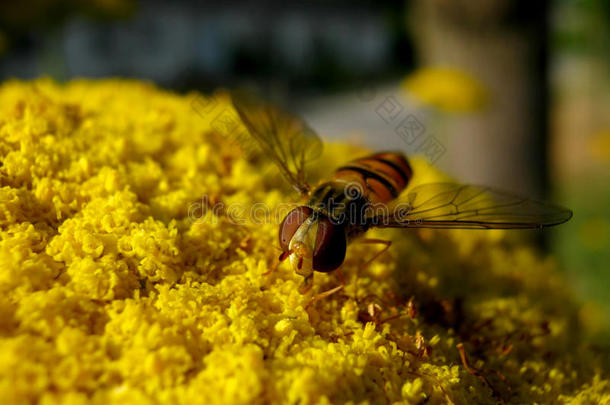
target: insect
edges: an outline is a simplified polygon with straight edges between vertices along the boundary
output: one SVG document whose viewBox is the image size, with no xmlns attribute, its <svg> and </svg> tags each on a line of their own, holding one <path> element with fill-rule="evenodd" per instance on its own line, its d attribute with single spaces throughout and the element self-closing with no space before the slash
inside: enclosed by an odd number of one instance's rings
<svg viewBox="0 0 610 405">
<path fill-rule="evenodd" d="M 315 271 L 327 273 L 338 269 L 344 261 L 348 244 L 356 240 L 366 243 L 385 244 L 384 248 L 373 259 L 387 250 L 392 245 L 390 241 L 362 238 L 371 227 L 391 228 L 445 228 L 480 229 L 540 228 L 560 224 L 570 219 L 573 214 L 568 209 L 549 203 L 525 198 L 488 187 L 450 183 L 436 183 L 420 185 L 404 193 L 414 173 L 406 157 L 400 152 L 382 152 L 358 159 L 339 167 L 328 181 L 323 182 L 312 189 L 307 183 L 305 176 L 306 165 L 322 153 L 322 142 L 315 132 L 301 119 L 247 93 L 235 92 L 231 94 L 233 105 L 249 134 L 268 157 L 274 161 L 282 174 L 306 200 L 304 204 L 295 208 L 285 216 L 279 228 L 279 243 L 282 250 L 279 262 L 289 259 L 294 271 L 304 278 L 299 290 L 304 295 L 311 287 Z M 340 286 L 323 294 L 328 295 L 338 290 Z"/>
</svg>

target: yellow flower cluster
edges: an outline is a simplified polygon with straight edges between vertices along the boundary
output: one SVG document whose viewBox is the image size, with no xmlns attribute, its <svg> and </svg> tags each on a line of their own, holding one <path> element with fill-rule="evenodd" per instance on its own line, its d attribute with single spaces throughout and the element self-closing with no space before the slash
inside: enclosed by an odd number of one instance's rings
<svg viewBox="0 0 610 405">
<path fill-rule="evenodd" d="M 195 94 L 179 96 L 140 82 L 119 80 L 74 81 L 62 86 L 48 80 L 4 83 L 0 88 L 0 394 L 3 404 L 89 404 L 136 403 L 140 404 L 387 403 L 421 404 L 522 403 L 610 403 L 610 385 L 604 364 L 586 342 L 586 323 L 552 261 L 511 240 L 511 233 L 467 231 L 371 231 L 374 237 L 391 238 L 395 245 L 363 272 L 358 269 L 378 248 L 365 245 L 351 245 L 343 270 L 347 288 L 308 307 L 311 296 L 297 293 L 300 280 L 285 264 L 269 276 L 262 276 L 277 257 L 277 220 L 256 223 L 248 216 L 238 223 L 222 210 L 203 209 L 218 202 L 248 206 L 260 202 L 272 208 L 295 198 L 271 171 L 271 163 L 253 154 L 244 159 L 226 121 L 219 125 L 218 114 L 235 115 L 222 93 L 212 101 Z M 363 151 L 344 145 L 327 145 L 325 155 L 311 171 L 317 179 Z M 415 183 L 441 176 L 422 161 L 414 159 Z M 322 291 L 338 285 L 334 275 L 317 275 L 313 291 Z"/>
</svg>

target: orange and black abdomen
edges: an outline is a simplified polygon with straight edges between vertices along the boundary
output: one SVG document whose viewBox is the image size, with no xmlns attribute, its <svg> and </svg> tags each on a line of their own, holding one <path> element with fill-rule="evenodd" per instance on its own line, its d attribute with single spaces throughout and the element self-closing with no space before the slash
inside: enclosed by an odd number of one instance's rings
<svg viewBox="0 0 610 405">
<path fill-rule="evenodd" d="M 406 188 L 413 174 L 411 167 L 402 153 L 394 152 L 383 152 L 355 160 L 337 169 L 333 179 L 343 182 L 358 182 L 369 199 L 372 203 L 387 203 L 396 198 Z"/>
</svg>

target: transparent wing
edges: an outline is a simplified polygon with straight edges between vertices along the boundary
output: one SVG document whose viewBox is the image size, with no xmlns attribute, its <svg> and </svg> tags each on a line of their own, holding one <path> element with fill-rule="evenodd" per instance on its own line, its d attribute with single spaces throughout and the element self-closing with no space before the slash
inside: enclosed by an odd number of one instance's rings
<svg viewBox="0 0 610 405">
<path fill-rule="evenodd" d="M 540 228 L 560 224 L 570 219 L 573 214 L 570 210 L 550 203 L 529 199 L 483 186 L 463 185 L 451 183 L 433 183 L 418 186 L 388 207 L 387 213 L 377 215 L 371 219 L 372 225 L 380 227 L 446 228 L 479 229 L 513 229 Z"/>
<path fill-rule="evenodd" d="M 252 138 L 256 140 L 262 151 L 274 160 L 283 175 L 300 193 L 305 194 L 310 190 L 305 177 L 305 167 L 308 162 L 320 156 L 323 147 L 322 142 L 315 132 L 303 121 L 297 117 L 281 110 L 275 106 L 257 99 L 251 94 L 239 91 L 231 92 L 233 105 Z"/>
</svg>

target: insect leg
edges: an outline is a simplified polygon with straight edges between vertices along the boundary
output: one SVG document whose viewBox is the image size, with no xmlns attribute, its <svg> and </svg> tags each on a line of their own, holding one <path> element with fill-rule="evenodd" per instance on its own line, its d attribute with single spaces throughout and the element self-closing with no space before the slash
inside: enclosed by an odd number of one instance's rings
<svg viewBox="0 0 610 405">
<path fill-rule="evenodd" d="M 357 243 L 370 244 L 381 244 L 386 245 L 370 259 L 361 265 L 358 270 L 358 275 L 364 270 L 375 260 L 379 257 L 389 249 L 392 243 L 391 241 L 379 239 L 372 239 L 367 238 L 363 239 L 357 240 Z"/>
<path fill-rule="evenodd" d="M 305 307 L 306 311 L 312 304 L 337 292 L 344 288 L 345 284 L 340 285 L 333 288 L 318 294 L 311 298 L 311 299 Z"/>
<path fill-rule="evenodd" d="M 341 272 L 341 268 L 337 268 L 335 271 L 335 273 L 337 277 L 341 284 L 341 285 L 345 285 L 346 283 L 345 278 L 342 271 Z"/>
<path fill-rule="evenodd" d="M 311 305 L 317 301 L 329 296 L 343 289 L 346 284 L 345 278 L 340 268 L 335 270 L 335 273 L 340 283 L 338 286 L 316 295 L 309 301 L 305 308 L 307 310 Z"/>
<path fill-rule="evenodd" d="M 339 291 L 344 288 L 346 284 L 345 279 L 342 272 L 340 268 L 335 270 L 335 273 L 340 282 L 340 285 L 318 294 L 313 297 L 308 303 L 305 307 L 306 310 L 313 304 L 318 301 L 331 295 Z"/>
<path fill-rule="evenodd" d="M 312 288 L 313 284 L 313 272 L 309 275 L 304 277 L 303 282 L 299 288 L 298 290 L 300 294 L 306 294 Z"/>
<path fill-rule="evenodd" d="M 276 270 L 280 263 L 287 259 L 290 255 L 293 252 L 291 250 L 282 252 L 278 259 L 269 270 L 263 273 L 262 272 L 262 276 L 267 276 L 269 275 Z"/>
</svg>

